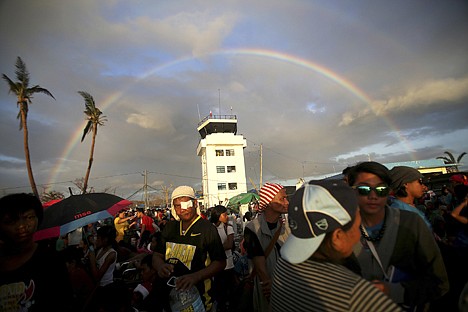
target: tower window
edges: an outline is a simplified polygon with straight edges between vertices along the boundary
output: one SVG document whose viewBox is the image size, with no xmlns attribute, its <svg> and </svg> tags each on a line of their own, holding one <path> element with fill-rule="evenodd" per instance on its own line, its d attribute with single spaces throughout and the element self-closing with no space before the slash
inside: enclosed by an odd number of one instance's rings
<svg viewBox="0 0 468 312">
<path fill-rule="evenodd" d="M 216 166 L 217 173 L 225 173 L 225 166 Z"/>
<path fill-rule="evenodd" d="M 227 166 L 227 171 L 228 173 L 232 173 L 236 172 L 236 167 L 234 166 Z"/>
<path fill-rule="evenodd" d="M 218 190 L 226 190 L 226 183 L 218 183 Z"/>
<path fill-rule="evenodd" d="M 216 156 L 224 156 L 224 150 L 216 150 Z"/>
<path fill-rule="evenodd" d="M 227 149 L 226 152 L 226 156 L 234 156 L 235 154 L 234 153 L 234 149 Z"/>
<path fill-rule="evenodd" d="M 229 190 L 237 190 L 237 183 L 229 183 L 228 186 L 229 186 Z"/>
</svg>

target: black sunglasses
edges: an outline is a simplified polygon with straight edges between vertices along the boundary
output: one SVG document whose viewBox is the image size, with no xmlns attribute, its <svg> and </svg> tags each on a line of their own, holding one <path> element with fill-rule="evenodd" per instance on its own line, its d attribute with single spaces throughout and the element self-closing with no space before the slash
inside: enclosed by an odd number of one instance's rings
<svg viewBox="0 0 468 312">
<path fill-rule="evenodd" d="M 368 195 L 373 191 L 375 192 L 377 196 L 382 197 L 384 197 L 388 195 L 390 191 L 390 188 L 387 186 L 381 186 L 373 187 L 362 185 L 360 186 L 356 186 L 352 187 L 356 190 L 357 190 L 358 194 L 362 196 L 366 196 Z"/>
</svg>

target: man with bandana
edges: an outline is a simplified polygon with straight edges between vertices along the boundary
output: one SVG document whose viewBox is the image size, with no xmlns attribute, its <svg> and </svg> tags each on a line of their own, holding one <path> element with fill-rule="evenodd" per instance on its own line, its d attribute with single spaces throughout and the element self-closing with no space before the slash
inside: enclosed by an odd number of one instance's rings
<svg viewBox="0 0 468 312">
<path fill-rule="evenodd" d="M 269 301 L 272 282 L 272 275 L 279 257 L 281 247 L 286 240 L 290 232 L 289 227 L 283 216 L 288 212 L 288 202 L 286 190 L 282 185 L 273 183 L 265 183 L 260 190 L 259 215 L 246 225 L 244 232 L 244 247 L 246 250 L 249 261 L 256 273 L 254 280 L 253 303 L 254 311 L 270 311 L 270 305 Z M 265 252 L 278 230 L 279 235 L 270 253 L 265 257 Z"/>
<path fill-rule="evenodd" d="M 212 296 L 212 287 L 211 278 L 217 273 L 224 270 L 226 263 L 226 256 L 217 229 L 207 220 L 201 218 L 194 190 L 188 186 L 179 186 L 173 192 L 171 198 L 172 203 L 171 212 L 175 219 L 168 222 L 164 228 L 153 255 L 153 266 L 157 271 L 159 284 L 155 289 L 158 294 L 155 311 L 168 310 L 170 286 L 166 285 L 171 277 L 176 277 L 175 288 L 179 290 L 186 290 L 195 285 L 199 292 L 206 311 L 211 311 L 213 305 Z"/>
</svg>

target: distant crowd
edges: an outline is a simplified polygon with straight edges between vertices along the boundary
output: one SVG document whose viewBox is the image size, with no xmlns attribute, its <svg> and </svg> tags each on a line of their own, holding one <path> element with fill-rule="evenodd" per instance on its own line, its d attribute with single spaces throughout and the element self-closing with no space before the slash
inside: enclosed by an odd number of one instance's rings
<svg viewBox="0 0 468 312">
<path fill-rule="evenodd" d="M 0 199 L 0 311 L 298 311 L 468 311 L 468 177 L 463 174 L 453 174 L 441 190 L 429 190 L 423 175 L 414 168 L 399 166 L 389 169 L 378 162 L 361 162 L 343 171 L 343 178 L 308 181 L 290 195 L 282 184 L 267 182 L 258 190 L 259 200 L 237 207 L 218 205 L 206 209 L 199 204 L 192 186 L 179 186 L 172 191 L 170 208 L 142 208 L 128 207 L 118 212 L 115 216 L 77 229 L 63 236 L 37 241 L 32 238 L 44 216 L 42 204 L 36 197 L 24 193 L 7 195 Z"/>
</svg>

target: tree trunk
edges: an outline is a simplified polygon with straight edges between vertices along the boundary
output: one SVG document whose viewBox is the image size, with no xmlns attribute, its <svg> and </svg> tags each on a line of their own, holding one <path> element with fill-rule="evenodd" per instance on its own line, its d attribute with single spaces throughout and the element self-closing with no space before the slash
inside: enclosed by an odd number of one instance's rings
<svg viewBox="0 0 468 312">
<path fill-rule="evenodd" d="M 83 187 L 82 194 L 85 194 L 87 189 L 88 182 L 93 161 L 94 150 L 95 146 L 95 142 L 97 130 L 97 123 L 93 125 L 93 133 L 92 142 L 89 159 L 88 166 L 85 178 L 84 177 L 84 182 Z"/>
<path fill-rule="evenodd" d="M 25 158 L 28 174 L 29 179 L 33 194 L 38 198 L 40 198 L 39 195 L 35 181 L 33 175 L 32 169 L 29 149 L 28 136 L 27 117 L 25 109 L 23 106 L 28 104 L 21 103 L 20 105 L 21 115 L 21 119 L 23 130 L 24 146 Z"/>
</svg>

